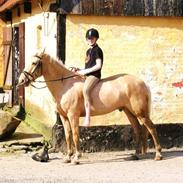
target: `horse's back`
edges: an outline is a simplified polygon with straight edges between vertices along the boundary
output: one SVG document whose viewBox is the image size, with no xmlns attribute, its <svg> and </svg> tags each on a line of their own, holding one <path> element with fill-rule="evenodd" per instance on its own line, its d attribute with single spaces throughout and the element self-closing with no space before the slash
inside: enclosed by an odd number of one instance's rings
<svg viewBox="0 0 183 183">
<path fill-rule="evenodd" d="M 116 75 L 115 75 L 101 79 L 99 83 L 98 82 L 98 86 L 100 89 L 103 85 L 104 86 L 111 88 L 113 90 L 117 88 L 118 91 L 120 88 L 120 92 L 129 92 L 134 90 L 140 92 L 140 91 L 142 92 L 147 89 L 147 87 L 144 81 L 141 79 L 133 75 L 127 74 L 118 74 Z"/>
<path fill-rule="evenodd" d="M 120 80 L 124 82 L 125 83 L 133 84 L 134 82 L 138 83 L 142 83 L 143 81 L 143 83 L 145 82 L 141 79 L 133 75 L 124 73 L 122 74 L 118 74 L 114 75 L 104 78 L 101 79 L 99 83 L 101 82 L 102 83 L 113 81 Z"/>
</svg>

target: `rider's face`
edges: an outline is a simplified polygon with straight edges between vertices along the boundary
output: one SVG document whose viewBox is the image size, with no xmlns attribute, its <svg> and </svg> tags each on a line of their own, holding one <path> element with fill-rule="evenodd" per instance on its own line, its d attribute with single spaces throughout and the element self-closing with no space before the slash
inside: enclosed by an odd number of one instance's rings
<svg viewBox="0 0 183 183">
<path fill-rule="evenodd" d="M 88 37 L 86 40 L 89 46 L 92 46 L 96 44 L 97 38 L 93 37 L 92 36 L 89 40 Z"/>
</svg>

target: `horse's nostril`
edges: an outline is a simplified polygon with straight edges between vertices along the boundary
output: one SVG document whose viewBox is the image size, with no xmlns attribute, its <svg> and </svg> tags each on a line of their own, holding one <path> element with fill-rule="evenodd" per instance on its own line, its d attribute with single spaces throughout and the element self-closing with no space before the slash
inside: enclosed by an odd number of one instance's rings
<svg viewBox="0 0 183 183">
<path fill-rule="evenodd" d="M 25 80 L 23 79 L 19 82 L 21 83 L 25 83 Z"/>
<path fill-rule="evenodd" d="M 20 79 L 18 83 L 18 86 L 22 85 L 26 83 L 26 80 L 24 79 Z"/>
</svg>

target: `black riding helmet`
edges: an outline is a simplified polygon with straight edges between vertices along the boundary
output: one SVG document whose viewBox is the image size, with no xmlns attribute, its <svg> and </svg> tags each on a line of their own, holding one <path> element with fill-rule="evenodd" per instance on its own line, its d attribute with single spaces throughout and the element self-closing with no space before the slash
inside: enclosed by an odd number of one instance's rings
<svg viewBox="0 0 183 183">
<path fill-rule="evenodd" d="M 99 34 L 97 30 L 93 28 L 89 29 L 86 33 L 86 38 L 88 39 L 92 39 L 90 38 L 94 37 L 98 39 L 99 38 Z"/>
</svg>

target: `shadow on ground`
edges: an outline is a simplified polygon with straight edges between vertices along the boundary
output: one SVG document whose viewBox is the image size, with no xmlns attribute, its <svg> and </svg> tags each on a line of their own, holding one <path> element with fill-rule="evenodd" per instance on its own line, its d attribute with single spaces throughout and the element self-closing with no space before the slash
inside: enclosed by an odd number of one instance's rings
<svg viewBox="0 0 183 183">
<path fill-rule="evenodd" d="M 100 156 L 98 156 L 98 153 L 85 153 L 83 157 L 81 159 L 81 164 L 91 164 L 100 163 L 104 163 L 109 162 L 107 163 L 117 162 L 134 161 L 139 162 L 143 161 L 150 160 L 154 161 L 155 154 L 154 150 L 153 152 L 148 152 L 147 154 L 139 156 L 139 160 L 133 160 L 133 155 L 134 155 L 132 151 L 128 152 L 130 151 L 124 152 L 126 151 L 122 151 L 120 152 L 104 152 L 102 156 L 100 152 Z M 163 158 L 162 162 L 163 161 L 167 161 L 165 160 L 173 159 L 178 157 L 182 157 L 183 155 L 183 150 L 165 150 L 162 152 Z"/>
</svg>

